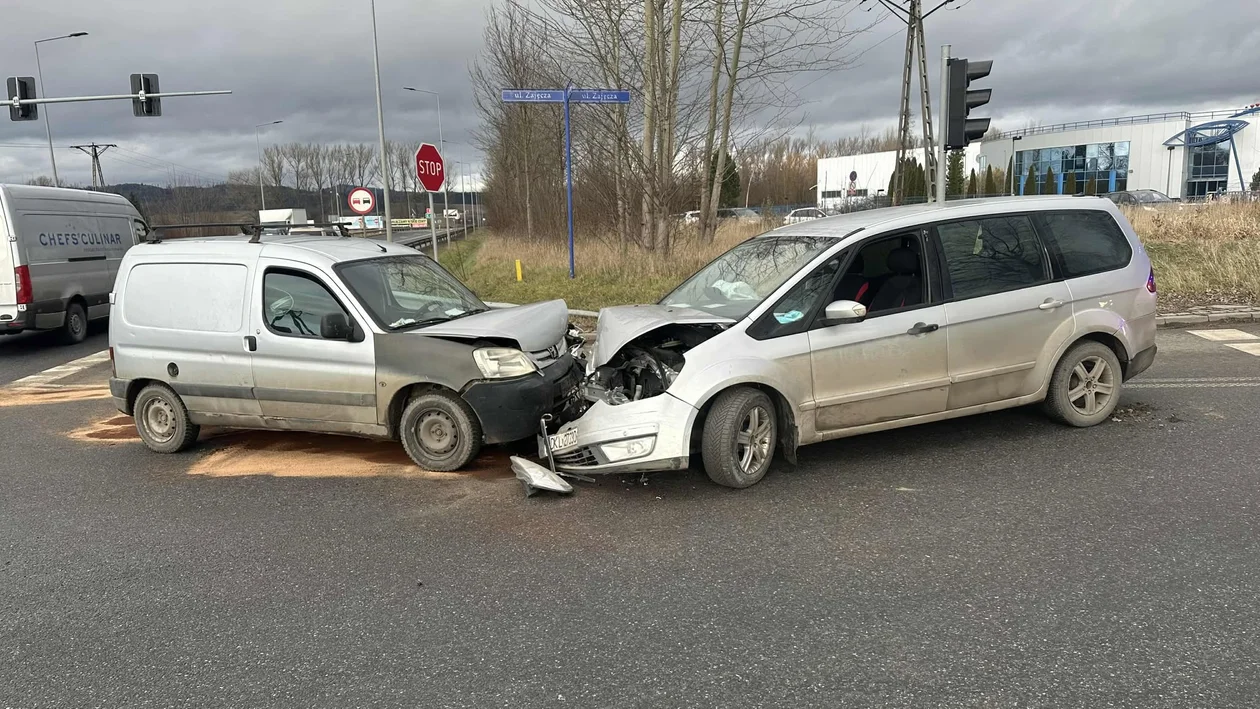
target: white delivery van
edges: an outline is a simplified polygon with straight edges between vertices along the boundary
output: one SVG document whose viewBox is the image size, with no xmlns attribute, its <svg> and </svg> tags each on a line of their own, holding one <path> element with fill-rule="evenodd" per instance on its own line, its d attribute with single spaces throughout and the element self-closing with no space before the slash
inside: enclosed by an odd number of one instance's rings
<svg viewBox="0 0 1260 709">
<path fill-rule="evenodd" d="M 135 207 L 120 195 L 74 189 L 0 184 L 0 333 L 10 334 L 30 330 L 60 330 L 65 341 L 72 343 L 85 339 L 89 321 L 109 316 L 109 295 L 124 252 L 147 235 L 147 227 Z"/>
</svg>

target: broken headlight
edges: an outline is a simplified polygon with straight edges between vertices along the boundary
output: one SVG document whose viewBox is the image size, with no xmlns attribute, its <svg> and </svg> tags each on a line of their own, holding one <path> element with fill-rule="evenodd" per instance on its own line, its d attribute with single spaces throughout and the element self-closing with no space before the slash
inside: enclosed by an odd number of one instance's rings
<svg viewBox="0 0 1260 709">
<path fill-rule="evenodd" d="M 488 347 L 474 350 L 473 355 L 475 361 L 484 376 L 492 379 L 517 377 L 537 371 L 536 367 L 524 352 L 512 348 Z"/>
<path fill-rule="evenodd" d="M 643 457 L 651 454 L 654 448 L 656 435 L 642 437 L 598 444 L 600 449 L 607 461 L 611 463 Z"/>
</svg>

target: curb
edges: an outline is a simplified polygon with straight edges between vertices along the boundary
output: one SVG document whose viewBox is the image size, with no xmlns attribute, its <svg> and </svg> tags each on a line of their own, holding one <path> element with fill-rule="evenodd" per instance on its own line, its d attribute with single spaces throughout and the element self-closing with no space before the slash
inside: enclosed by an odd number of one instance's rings
<svg viewBox="0 0 1260 709">
<path fill-rule="evenodd" d="M 1188 325 L 1227 322 L 1260 322 L 1260 310 L 1222 310 L 1222 311 L 1205 314 L 1181 314 L 1157 315 L 1156 320 L 1157 327 L 1169 327 L 1181 325 Z"/>
</svg>

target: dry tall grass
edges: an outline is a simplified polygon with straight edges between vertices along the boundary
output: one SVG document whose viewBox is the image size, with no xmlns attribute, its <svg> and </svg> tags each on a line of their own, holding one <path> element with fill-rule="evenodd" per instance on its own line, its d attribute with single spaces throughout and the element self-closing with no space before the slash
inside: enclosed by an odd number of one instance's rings
<svg viewBox="0 0 1260 709">
<path fill-rule="evenodd" d="M 1162 299 L 1161 310 L 1168 311 L 1184 305 L 1216 303 L 1260 303 L 1260 203 L 1208 204 L 1160 210 L 1125 209 L 1126 215 L 1143 241 L 1155 267 L 1157 281 Z"/>
<path fill-rule="evenodd" d="M 562 240 L 531 241 L 514 234 L 492 233 L 473 242 L 453 246 L 441 260 L 486 300 L 520 302 L 564 297 L 573 308 L 594 309 L 612 304 L 654 302 L 720 253 L 766 229 L 756 224 L 724 223 L 712 244 L 701 243 L 692 233 L 680 233 L 669 255 L 652 254 L 595 238 L 578 238 L 577 279 L 567 279 L 568 253 Z M 1157 211 L 1125 210 L 1128 217 L 1143 240 L 1155 266 L 1163 310 L 1170 311 L 1192 304 L 1227 303 L 1260 303 L 1260 203 L 1243 204 L 1214 204 Z M 525 281 L 516 283 L 514 260 L 521 259 Z"/>
</svg>

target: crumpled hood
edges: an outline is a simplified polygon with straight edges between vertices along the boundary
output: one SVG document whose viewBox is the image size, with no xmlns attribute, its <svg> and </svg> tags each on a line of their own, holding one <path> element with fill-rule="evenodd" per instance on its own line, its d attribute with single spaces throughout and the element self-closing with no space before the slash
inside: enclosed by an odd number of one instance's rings
<svg viewBox="0 0 1260 709">
<path fill-rule="evenodd" d="M 623 346 L 638 337 L 651 331 L 670 324 L 731 324 L 734 320 L 696 309 L 658 305 L 629 305 L 611 307 L 600 310 L 596 332 L 595 346 L 588 364 L 588 373 L 610 361 Z"/>
<path fill-rule="evenodd" d="M 527 305 L 491 310 L 444 323 L 439 323 L 416 330 L 415 334 L 472 340 L 483 339 L 509 339 L 517 343 L 517 347 L 526 352 L 536 352 L 545 350 L 561 342 L 568 328 L 569 312 L 565 300 L 552 300 Z"/>
</svg>

